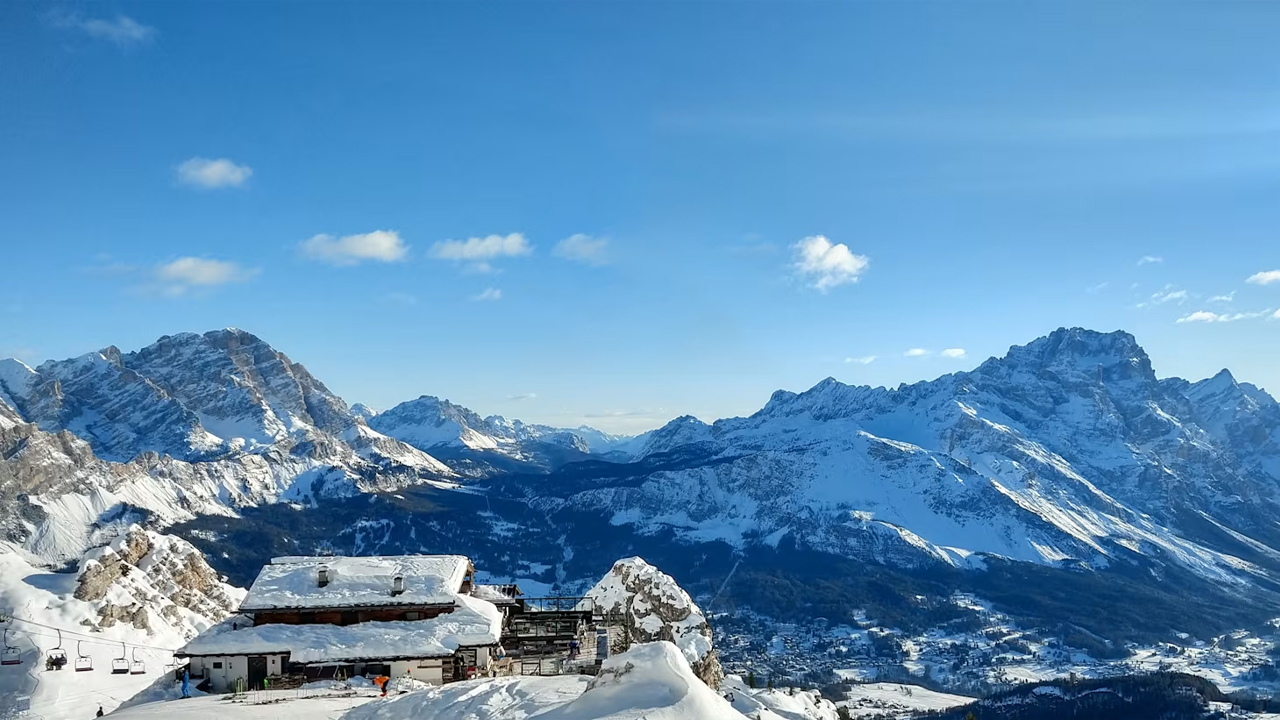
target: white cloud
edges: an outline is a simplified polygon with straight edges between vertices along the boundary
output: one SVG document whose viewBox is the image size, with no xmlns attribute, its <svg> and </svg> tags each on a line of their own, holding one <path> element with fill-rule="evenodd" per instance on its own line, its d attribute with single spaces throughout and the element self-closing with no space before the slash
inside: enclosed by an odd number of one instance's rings
<svg viewBox="0 0 1280 720">
<path fill-rule="evenodd" d="M 944 350 L 940 353 L 943 357 L 957 359 L 966 357 L 966 351 L 962 348 L 949 348 Z"/>
<path fill-rule="evenodd" d="M 1271 270 L 1256 273 L 1248 278 L 1246 282 L 1253 284 L 1264 285 L 1280 282 L 1280 270 Z"/>
<path fill-rule="evenodd" d="M 150 41 L 156 33 L 155 28 L 141 23 L 125 15 L 117 14 L 114 19 L 86 18 L 72 13 L 59 13 L 50 16 L 51 24 L 58 28 L 78 30 L 94 38 L 107 40 L 121 47 L 125 47 Z"/>
<path fill-rule="evenodd" d="M 337 266 L 345 266 L 354 265 L 368 260 L 380 262 L 394 262 L 404 259 L 408 251 L 408 247 L 396 231 L 379 230 L 368 233 L 350 235 L 339 238 L 326 234 L 318 234 L 300 243 L 301 250 L 308 257 Z"/>
<path fill-rule="evenodd" d="M 180 295 L 195 287 L 212 287 L 246 281 L 257 274 L 257 270 L 243 268 L 236 263 L 195 257 L 183 257 L 157 267 L 155 271 L 156 278 L 161 282 L 164 293 L 172 295 Z"/>
<path fill-rule="evenodd" d="M 538 398 L 536 393 L 521 393 L 508 396 L 508 399 L 517 401 L 534 399 Z"/>
<path fill-rule="evenodd" d="M 212 159 L 200 157 L 193 157 L 176 166 L 177 179 L 184 184 L 210 189 L 215 188 L 240 186 L 246 182 L 254 171 L 247 165 L 240 165 L 227 158 Z"/>
<path fill-rule="evenodd" d="M 1095 285 L 1087 287 L 1084 291 L 1088 294 L 1097 294 L 1101 292 L 1109 286 L 1109 282 L 1102 282 L 1102 283 Z"/>
<path fill-rule="evenodd" d="M 521 233 L 513 233 L 505 236 L 493 235 L 485 237 L 473 237 L 466 240 L 448 240 L 435 243 L 431 250 L 431 255 L 437 258 L 450 260 L 482 262 L 502 257 L 528 256 L 532 251 L 532 247 Z"/>
<path fill-rule="evenodd" d="M 873 355 L 857 357 L 847 357 L 842 361 L 847 364 L 855 364 L 869 365 L 877 359 L 877 356 Z"/>
<path fill-rule="evenodd" d="M 553 254 L 562 258 L 590 265 L 597 266 L 608 264 L 607 249 L 609 242 L 607 238 L 597 238 L 583 234 L 575 234 L 556 244 L 553 249 Z"/>
<path fill-rule="evenodd" d="M 1229 303 L 1233 301 L 1236 291 L 1232 291 L 1232 292 L 1222 295 L 1213 296 L 1208 299 L 1208 302 L 1220 302 Z"/>
<path fill-rule="evenodd" d="M 1147 303 L 1140 304 L 1140 306 L 1165 304 L 1169 302 L 1184 303 L 1188 297 L 1187 291 L 1183 290 L 1172 290 L 1169 285 L 1166 288 L 1153 294 Z"/>
<path fill-rule="evenodd" d="M 834 244 L 825 237 L 818 235 L 804 238 L 794 245 L 795 255 L 794 270 L 814 288 L 824 293 L 837 286 L 858 281 L 859 277 L 869 266 L 869 257 L 852 253 L 846 244 Z"/>
<path fill-rule="evenodd" d="M 1150 264 L 1156 264 L 1163 263 L 1163 257 L 1147 255 L 1142 257 L 1137 261 L 1137 265 L 1140 266 Z"/>
<path fill-rule="evenodd" d="M 928 350 L 921 348 L 915 348 L 907 350 L 904 354 L 905 357 L 921 357 L 926 356 L 930 353 Z"/>
<path fill-rule="evenodd" d="M 1280 310 L 1278 310 L 1272 315 L 1272 319 L 1280 320 Z"/>
<path fill-rule="evenodd" d="M 496 301 L 501 299 L 502 293 L 500 289 L 492 288 L 488 288 L 472 298 L 475 301 Z"/>
<path fill-rule="evenodd" d="M 1261 318 L 1272 314 L 1272 310 L 1238 313 L 1225 313 L 1221 314 L 1208 311 L 1197 311 L 1177 319 L 1175 323 L 1222 323 Z"/>
</svg>

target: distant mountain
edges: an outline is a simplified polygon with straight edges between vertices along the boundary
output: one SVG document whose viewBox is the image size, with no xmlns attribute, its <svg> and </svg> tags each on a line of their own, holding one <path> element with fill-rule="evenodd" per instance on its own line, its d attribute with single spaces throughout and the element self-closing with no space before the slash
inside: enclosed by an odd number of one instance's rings
<svg viewBox="0 0 1280 720">
<path fill-rule="evenodd" d="M 692 540 L 777 544 L 784 536 L 801 545 L 879 561 L 901 563 L 941 562 L 961 567 L 982 564 L 974 552 L 1045 564 L 1099 566 L 1149 557 L 1175 563 L 1227 583 L 1268 577 L 1280 567 L 1280 408 L 1269 395 L 1224 373 L 1199 383 L 1157 379 L 1148 357 L 1129 334 L 1063 329 L 970 371 L 893 389 L 848 386 L 829 378 L 802 394 L 780 391 L 755 415 L 705 424 L 686 416 L 652 432 L 636 457 L 678 456 L 683 466 L 613 486 L 606 482 L 563 498 L 568 505 L 607 513 L 642 532 L 666 527 Z"/>
<path fill-rule="evenodd" d="M 626 449 L 634 438 L 610 435 L 585 426 L 573 430 L 523 422 L 495 415 L 483 418 L 473 411 L 445 400 L 426 395 L 407 401 L 369 418 L 368 425 L 383 434 L 447 459 L 460 461 L 454 467 L 465 474 L 489 475 L 497 471 L 546 471 L 569 462 L 584 460 L 590 455 L 607 455 L 614 452 L 613 459 L 623 460 L 631 458 Z"/>
<path fill-rule="evenodd" d="M 320 499 L 397 489 L 423 482 L 451 483 L 464 476 L 479 477 L 506 469 L 542 469 L 589 456 L 587 440 L 574 432 L 479 415 L 447 402 L 423 397 L 379 415 L 361 404 L 351 408 L 302 366 L 251 333 L 232 328 L 166 336 L 146 348 L 126 354 L 113 346 L 69 360 L 44 362 L 35 370 L 14 359 L 0 360 L 0 524 L 8 542 L 52 564 L 73 560 L 117 526 L 148 514 L 159 527 L 204 514 L 222 514 L 277 501 L 313 503 Z M 430 447 L 443 449 L 456 470 L 426 451 Z M 379 432 L 377 427 L 393 428 L 405 441 Z"/>
</svg>

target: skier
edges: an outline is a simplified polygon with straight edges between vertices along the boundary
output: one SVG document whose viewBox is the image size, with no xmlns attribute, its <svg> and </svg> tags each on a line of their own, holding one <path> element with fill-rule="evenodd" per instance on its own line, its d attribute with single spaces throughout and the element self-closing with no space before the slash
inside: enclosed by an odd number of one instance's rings
<svg viewBox="0 0 1280 720">
<path fill-rule="evenodd" d="M 381 690 L 381 696 L 385 697 L 387 693 L 387 685 L 390 679 L 387 675 L 381 675 L 375 678 L 374 682 Z"/>
<path fill-rule="evenodd" d="M 181 688 L 182 692 L 181 698 L 190 698 L 190 686 L 189 669 L 184 669 Z"/>
<path fill-rule="evenodd" d="M 103 717 L 104 715 L 104 711 L 102 706 L 100 705 L 97 711 L 96 716 L 97 717 Z"/>
<path fill-rule="evenodd" d="M 578 641 L 575 637 L 574 639 L 570 640 L 569 647 L 569 659 L 572 660 L 576 659 L 578 657 L 579 651 L 580 646 Z"/>
</svg>

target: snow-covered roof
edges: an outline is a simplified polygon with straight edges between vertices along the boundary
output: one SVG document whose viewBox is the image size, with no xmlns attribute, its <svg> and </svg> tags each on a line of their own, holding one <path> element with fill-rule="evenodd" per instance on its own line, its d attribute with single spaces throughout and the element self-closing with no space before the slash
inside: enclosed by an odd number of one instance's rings
<svg viewBox="0 0 1280 720">
<path fill-rule="evenodd" d="M 239 618 L 240 629 L 232 629 L 232 621 L 223 622 L 197 637 L 176 653 L 181 656 L 253 655 L 289 652 L 291 662 L 317 664 L 378 659 L 442 657 L 452 655 L 459 647 L 494 645 L 499 642 L 502 625 L 502 614 L 492 603 L 459 594 L 453 611 L 427 620 L 361 623 L 345 626 L 322 624 L 268 624 L 246 627 L 248 620 Z"/>
<path fill-rule="evenodd" d="M 412 555 L 406 556 L 334 557 L 277 557 L 261 569 L 240 611 L 276 609 L 359 607 L 404 605 L 447 605 L 453 603 L 471 566 L 468 557 L 457 555 Z M 328 584 L 321 588 L 318 578 L 321 566 L 327 569 Z M 393 595 L 395 577 L 403 577 L 403 592 Z"/>
</svg>

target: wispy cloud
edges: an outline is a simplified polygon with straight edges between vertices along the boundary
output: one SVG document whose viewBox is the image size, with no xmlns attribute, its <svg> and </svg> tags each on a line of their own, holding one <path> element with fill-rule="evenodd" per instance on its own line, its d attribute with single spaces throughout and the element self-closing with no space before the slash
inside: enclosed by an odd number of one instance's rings
<svg viewBox="0 0 1280 720">
<path fill-rule="evenodd" d="M 597 266 L 608 264 L 609 260 L 607 251 L 609 242 L 608 238 L 598 238 L 583 234 L 575 234 L 555 244 L 552 253 L 558 257 L 588 265 Z"/>
<path fill-rule="evenodd" d="M 1180 305 L 1184 303 L 1188 298 L 1188 292 L 1184 290 L 1174 290 L 1172 285 L 1166 285 L 1165 288 L 1152 294 L 1148 300 L 1138 304 L 1137 307 L 1146 307 L 1174 302 Z"/>
<path fill-rule="evenodd" d="M 1103 282 L 1096 285 L 1090 286 L 1085 289 L 1086 293 L 1091 295 L 1100 293 L 1109 286 L 1110 282 Z"/>
<path fill-rule="evenodd" d="M 1207 301 L 1213 303 L 1217 302 L 1228 303 L 1233 302 L 1236 291 L 1232 291 L 1232 292 L 1222 295 L 1211 296 Z"/>
<path fill-rule="evenodd" d="M 113 18 L 87 18 L 75 13 L 55 12 L 48 16 L 49 23 L 54 27 L 81 32 L 91 37 L 106 40 L 122 47 L 127 47 L 146 43 L 153 39 L 156 33 L 156 29 L 119 13 Z"/>
<path fill-rule="evenodd" d="M 941 351 L 940 355 L 947 358 L 958 359 L 966 357 L 966 350 L 962 348 L 949 348 Z"/>
<path fill-rule="evenodd" d="M 447 240 L 435 243 L 432 247 L 431 255 L 436 258 L 449 260 L 478 262 L 489 261 L 499 258 L 526 256 L 532 253 L 533 247 L 521 233 L 514 233 L 503 236 L 493 235 L 482 237 L 472 237 L 465 240 Z"/>
<path fill-rule="evenodd" d="M 405 259 L 409 248 L 396 231 L 379 230 L 368 233 L 348 235 L 339 238 L 326 234 L 318 234 L 300 243 L 299 247 L 303 254 L 310 258 L 336 266 L 346 266 L 355 265 L 366 261 L 385 262 L 396 262 Z"/>
<path fill-rule="evenodd" d="M 243 164 L 238 164 L 227 158 L 212 159 L 200 157 L 193 157 L 176 166 L 176 175 L 179 182 L 188 185 L 208 189 L 242 186 L 253 174 L 252 168 Z"/>
<path fill-rule="evenodd" d="M 854 364 L 869 365 L 877 359 L 877 356 L 873 355 L 867 355 L 869 356 L 855 357 L 847 357 L 842 361 L 847 364 Z"/>
<path fill-rule="evenodd" d="M 1275 317 L 1270 309 L 1262 311 L 1238 313 L 1225 313 L 1221 314 L 1208 311 L 1197 311 L 1177 319 L 1175 323 L 1221 323 L 1262 318 L 1270 316 Z"/>
<path fill-rule="evenodd" d="M 930 354 L 928 350 L 921 348 L 914 348 L 907 350 L 904 354 L 905 357 L 922 357 L 926 356 Z"/>
<path fill-rule="evenodd" d="M 522 393 L 518 394 L 510 395 L 507 398 L 508 400 L 519 401 L 535 399 L 538 397 L 536 393 Z"/>
<path fill-rule="evenodd" d="M 1280 270 L 1271 270 L 1256 273 L 1246 279 L 1246 282 L 1259 285 L 1271 285 L 1269 284 L 1280 282 Z"/>
<path fill-rule="evenodd" d="M 158 266 L 154 272 L 155 278 L 160 284 L 162 292 L 169 295 L 182 295 L 194 288 L 210 288 L 235 283 L 245 282 L 257 274 L 258 270 L 245 268 L 233 262 L 194 257 L 184 257 Z"/>
<path fill-rule="evenodd" d="M 1139 266 L 1150 264 L 1156 264 L 1163 263 L 1163 258 L 1159 256 L 1145 255 L 1138 259 L 1136 264 Z"/>
<path fill-rule="evenodd" d="M 795 260 L 793 266 L 796 273 L 812 287 L 823 293 L 843 284 L 856 283 L 869 266 L 869 257 L 855 254 L 844 243 L 833 243 L 826 237 L 819 235 L 804 238 L 794 245 Z"/>
<path fill-rule="evenodd" d="M 502 292 L 500 289 L 492 288 L 487 288 L 477 295 L 472 297 L 472 301 L 496 301 L 502 299 Z"/>
</svg>

